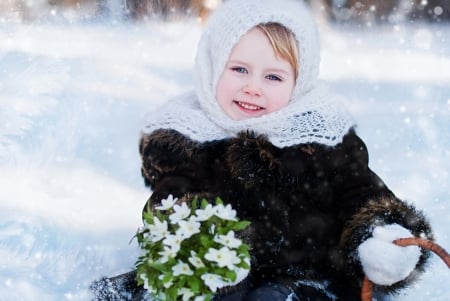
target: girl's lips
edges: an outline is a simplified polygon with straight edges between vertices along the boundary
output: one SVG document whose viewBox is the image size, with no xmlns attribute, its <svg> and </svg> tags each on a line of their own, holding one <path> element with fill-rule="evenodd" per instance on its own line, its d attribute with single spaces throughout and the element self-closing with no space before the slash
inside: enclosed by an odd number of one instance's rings
<svg viewBox="0 0 450 301">
<path fill-rule="evenodd" d="M 252 113 L 258 112 L 262 110 L 264 110 L 264 108 L 253 104 L 240 101 L 234 101 L 234 102 L 241 110 L 245 112 Z"/>
</svg>

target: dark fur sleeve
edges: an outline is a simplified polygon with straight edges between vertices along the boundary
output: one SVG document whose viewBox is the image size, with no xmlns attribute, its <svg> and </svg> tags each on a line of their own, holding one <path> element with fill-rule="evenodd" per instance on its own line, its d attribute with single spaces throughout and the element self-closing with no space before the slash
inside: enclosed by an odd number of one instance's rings
<svg viewBox="0 0 450 301">
<path fill-rule="evenodd" d="M 162 175 L 173 172 L 177 170 L 182 170 L 199 145 L 176 131 L 172 130 L 161 130 L 163 129 L 154 131 L 150 134 L 143 134 L 140 141 L 139 150 L 142 161 L 141 172 L 144 178 L 146 185 L 153 188 Z"/>
<path fill-rule="evenodd" d="M 153 192 L 149 202 L 157 202 L 171 194 L 175 197 L 182 197 L 185 193 L 197 191 L 197 174 L 201 174 L 201 165 L 193 159 L 199 151 L 199 144 L 187 138 L 178 132 L 173 130 L 157 130 L 149 134 L 143 134 L 140 141 L 139 149 L 142 161 L 141 171 L 146 185 L 150 187 Z"/>
<path fill-rule="evenodd" d="M 262 189 L 273 186 L 268 183 L 275 183 L 279 177 L 280 169 L 280 163 L 277 157 L 278 149 L 269 142 L 266 136 L 262 135 L 258 135 L 250 131 L 239 133 L 237 137 L 230 140 L 230 144 L 226 151 L 226 162 L 232 176 L 240 181 L 246 189 Z"/>
<path fill-rule="evenodd" d="M 347 155 L 339 156 L 339 150 L 335 164 L 346 169 L 341 171 L 339 166 L 335 176 L 335 183 L 341 186 L 335 190 L 340 192 L 342 203 L 342 215 L 348 218 L 341 237 L 341 247 L 350 264 L 352 270 L 362 274 L 362 270 L 357 255 L 357 248 L 362 242 L 371 236 L 374 227 L 391 224 L 398 224 L 410 230 L 414 236 L 432 239 L 431 227 L 422 212 L 415 209 L 413 205 L 407 203 L 397 198 L 387 187 L 376 174 L 371 171 L 368 166 L 368 158 L 366 145 L 353 133 L 344 139 L 340 152 Z M 389 287 L 377 288 L 389 292 L 393 292 L 411 283 L 419 272 L 423 271 L 425 262 L 429 255 L 429 251 L 423 251 L 415 273 L 413 273 L 406 279 Z"/>
<path fill-rule="evenodd" d="M 414 236 L 433 240 L 433 237 L 430 226 L 423 213 L 417 210 L 413 206 L 402 201 L 396 198 L 377 198 L 369 201 L 359 212 L 354 215 L 347 225 L 343 234 L 341 242 L 342 248 L 347 255 L 351 262 L 351 266 L 358 266 L 357 270 L 362 273 L 358 258 L 357 251 L 358 246 L 366 239 L 370 237 L 373 230 L 376 226 L 381 226 L 391 224 L 398 224 L 410 230 Z M 425 268 L 427 260 L 430 256 L 430 252 L 422 249 L 421 256 L 414 272 L 409 275 L 406 279 L 387 287 L 383 286 L 375 286 L 375 290 L 391 293 L 395 293 L 400 289 L 410 285 L 417 279 L 419 274 L 423 272 Z"/>
</svg>

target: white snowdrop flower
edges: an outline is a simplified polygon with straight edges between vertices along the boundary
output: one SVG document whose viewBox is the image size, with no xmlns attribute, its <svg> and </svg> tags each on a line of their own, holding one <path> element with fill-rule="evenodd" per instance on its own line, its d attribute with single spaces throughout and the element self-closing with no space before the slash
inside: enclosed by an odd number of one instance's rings
<svg viewBox="0 0 450 301">
<path fill-rule="evenodd" d="M 148 284 L 148 278 L 146 274 L 140 274 L 141 281 L 142 279 L 144 282 L 144 286 L 147 282 Z"/>
<path fill-rule="evenodd" d="M 173 206 L 174 212 L 169 217 L 170 220 L 172 224 L 177 224 L 179 221 L 184 219 L 188 217 L 190 213 L 190 209 L 188 207 L 186 203 L 182 203 L 180 207 L 180 205 L 175 205 Z"/>
<path fill-rule="evenodd" d="M 232 208 L 230 204 L 228 204 L 225 206 L 221 205 L 223 204 L 219 204 L 215 206 L 215 215 L 222 219 L 227 220 L 233 220 L 233 221 L 237 220 L 236 217 L 236 211 L 233 209 Z"/>
<path fill-rule="evenodd" d="M 158 261 L 158 262 L 162 263 L 166 263 L 170 258 L 174 258 L 176 256 L 177 252 L 178 251 L 175 251 L 171 248 L 167 246 L 164 246 L 164 249 L 158 253 L 161 257 Z"/>
<path fill-rule="evenodd" d="M 149 286 L 148 279 L 147 275 L 145 274 L 140 274 L 140 278 L 144 281 L 143 286 L 143 287 L 151 293 L 154 293 L 155 291 L 155 289 L 153 287 Z"/>
<path fill-rule="evenodd" d="M 205 266 L 201 259 L 198 257 L 196 252 L 191 250 L 190 254 L 192 255 L 188 258 L 188 261 L 197 269 Z"/>
<path fill-rule="evenodd" d="M 209 229 L 210 234 L 214 234 L 215 232 L 215 224 L 212 224 L 210 227 L 210 231 Z"/>
<path fill-rule="evenodd" d="M 250 258 L 249 257 L 245 257 L 244 260 L 244 262 L 248 265 L 252 264 L 251 263 Z"/>
<path fill-rule="evenodd" d="M 178 222 L 179 228 L 176 233 L 176 235 L 186 239 L 190 237 L 195 234 L 200 232 L 200 222 L 196 221 L 195 217 L 190 217 L 189 220 L 181 220 Z"/>
<path fill-rule="evenodd" d="M 181 242 L 183 241 L 183 237 L 182 237 L 178 235 L 173 235 L 169 234 L 171 235 L 167 235 L 163 241 L 163 244 L 171 248 L 172 251 L 176 253 L 180 250 Z"/>
<path fill-rule="evenodd" d="M 213 240 L 221 244 L 230 248 L 238 248 L 242 243 L 242 241 L 241 240 L 236 238 L 235 235 L 234 231 L 230 230 L 226 235 L 216 235 Z"/>
<path fill-rule="evenodd" d="M 163 286 L 166 288 L 168 288 L 172 287 L 173 283 L 173 281 L 171 278 L 170 280 L 164 283 L 163 282 Z M 159 280 L 161 280 L 162 281 L 165 276 L 165 275 L 162 274 L 158 276 Z"/>
<path fill-rule="evenodd" d="M 235 281 L 230 283 L 230 285 L 234 285 L 239 283 L 243 280 L 248 276 L 250 270 L 248 269 L 239 268 L 235 268 L 234 270 L 236 273 L 236 277 Z"/>
<path fill-rule="evenodd" d="M 189 265 L 181 261 L 178 261 L 178 263 L 172 267 L 173 274 L 174 276 L 185 275 L 193 275 L 193 272 L 189 266 Z"/>
<path fill-rule="evenodd" d="M 204 257 L 206 259 L 217 263 L 219 267 L 226 267 L 231 270 L 235 270 L 235 264 L 237 264 L 241 262 L 240 258 L 237 255 L 236 251 L 231 250 L 227 247 L 222 247 L 222 248 L 218 250 L 214 248 L 210 248 Z"/>
<path fill-rule="evenodd" d="M 165 293 L 160 291 L 157 295 L 157 300 L 166 300 L 166 295 Z"/>
<path fill-rule="evenodd" d="M 197 217 L 195 218 L 199 221 L 203 221 L 207 220 L 215 214 L 215 210 L 211 204 L 209 204 L 203 209 L 198 209 L 195 211 Z"/>
<path fill-rule="evenodd" d="M 194 301 L 204 301 L 205 299 L 205 297 L 203 296 L 198 296 L 196 297 L 195 297 Z"/>
<path fill-rule="evenodd" d="M 165 283 L 162 285 L 167 289 L 173 286 L 173 281 L 169 281 Z"/>
<path fill-rule="evenodd" d="M 205 284 L 205 285 L 209 287 L 212 292 L 216 292 L 218 287 L 219 288 L 220 288 L 226 285 L 225 283 L 219 275 L 210 273 L 206 273 L 202 275 L 201 274 L 201 278 Z"/>
<path fill-rule="evenodd" d="M 178 291 L 178 295 L 180 296 L 181 294 L 182 298 L 182 301 L 187 301 L 191 300 L 191 299 L 194 295 L 193 291 L 189 289 L 185 288 L 180 288 Z"/>
<path fill-rule="evenodd" d="M 147 226 L 147 230 L 148 228 L 150 232 L 149 235 L 149 240 L 152 242 L 156 242 L 162 239 L 168 235 L 168 226 L 167 221 L 161 221 L 156 217 L 154 217 L 154 223 L 152 224 L 148 224 Z"/>
<path fill-rule="evenodd" d="M 171 194 L 166 198 L 168 199 L 162 199 L 161 202 L 161 206 L 156 206 L 155 209 L 160 210 L 167 210 L 172 208 L 178 199 L 179 198 L 173 198 L 173 195 Z"/>
</svg>

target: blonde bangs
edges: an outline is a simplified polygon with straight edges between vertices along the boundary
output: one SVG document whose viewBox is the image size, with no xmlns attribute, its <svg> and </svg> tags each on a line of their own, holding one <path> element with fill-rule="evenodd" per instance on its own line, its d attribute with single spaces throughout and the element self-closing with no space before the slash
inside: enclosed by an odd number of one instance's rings
<svg viewBox="0 0 450 301">
<path fill-rule="evenodd" d="M 282 25 L 278 23 L 266 23 L 264 24 L 259 24 L 257 28 L 261 29 L 267 36 L 274 50 L 276 56 L 283 59 L 287 60 L 292 66 L 294 70 L 295 74 L 295 80 L 298 76 L 299 65 L 298 58 L 298 51 L 297 42 L 293 33 L 288 29 Z"/>
</svg>

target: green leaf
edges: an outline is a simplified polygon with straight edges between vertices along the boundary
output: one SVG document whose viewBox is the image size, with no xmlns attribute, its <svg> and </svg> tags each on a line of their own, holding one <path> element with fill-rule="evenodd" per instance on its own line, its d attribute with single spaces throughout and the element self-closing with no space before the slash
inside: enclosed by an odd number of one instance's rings
<svg viewBox="0 0 450 301">
<path fill-rule="evenodd" d="M 217 198 L 215 199 L 216 205 L 220 205 L 219 204 L 223 205 L 224 204 L 223 200 L 219 197 L 215 197 Z"/>
<path fill-rule="evenodd" d="M 157 211 L 156 213 L 156 217 L 161 221 L 167 220 L 168 218 L 168 214 L 164 214 L 160 212 L 162 211 Z"/>
<path fill-rule="evenodd" d="M 208 249 L 213 243 L 212 237 L 208 235 L 203 234 L 201 235 L 200 236 L 200 241 L 203 246 L 207 249 Z"/>
<path fill-rule="evenodd" d="M 234 281 L 235 281 L 237 276 L 235 271 L 229 270 L 227 270 L 225 274 L 225 278 L 226 278 L 233 282 Z"/>
<path fill-rule="evenodd" d="M 148 210 L 147 208 L 147 210 L 143 212 L 143 217 L 144 221 L 148 223 L 149 224 L 153 224 L 154 222 L 154 215 L 151 210 Z"/>
<path fill-rule="evenodd" d="M 165 293 L 166 293 L 167 300 L 173 301 L 177 301 L 178 291 L 178 286 L 175 286 L 175 285 L 167 289 Z"/>
<path fill-rule="evenodd" d="M 233 230 L 238 231 L 242 230 L 248 227 L 251 223 L 252 222 L 246 221 L 241 221 L 236 224 L 232 226 Z"/>
<path fill-rule="evenodd" d="M 138 242 L 138 244 L 140 244 L 141 245 L 144 241 L 144 236 L 143 232 L 137 232 L 133 237 L 132 239 L 136 238 Z"/>
<path fill-rule="evenodd" d="M 153 263 L 155 262 L 151 263 L 147 262 L 147 266 L 148 268 L 152 268 L 160 272 L 164 272 L 168 270 L 167 267 L 167 265 L 159 263 Z"/>
<path fill-rule="evenodd" d="M 144 284 L 144 280 L 142 280 L 141 276 L 140 278 L 141 273 L 137 272 L 136 281 L 138 286 L 142 286 Z"/>
<path fill-rule="evenodd" d="M 204 301 L 211 301 L 213 296 L 212 293 L 207 293 L 209 294 L 204 294 Z"/>
<path fill-rule="evenodd" d="M 249 249 L 249 245 L 244 243 L 242 244 L 237 248 L 237 252 L 238 254 L 242 254 L 244 257 L 249 258 L 250 256 Z"/>
<path fill-rule="evenodd" d="M 237 266 L 243 269 L 250 270 L 251 266 L 244 261 L 243 260 L 238 264 L 237 265 Z"/>
<path fill-rule="evenodd" d="M 187 282 L 188 284 L 190 289 L 196 294 L 199 292 L 201 283 L 200 279 L 196 277 L 189 277 L 187 278 Z"/>
<path fill-rule="evenodd" d="M 206 207 L 209 203 L 204 197 L 201 201 L 201 209 L 205 209 Z"/>
<path fill-rule="evenodd" d="M 171 274 L 172 273 L 165 273 L 162 279 L 163 284 L 164 283 L 167 283 L 171 281 L 172 281 L 173 277 Z"/>
</svg>

